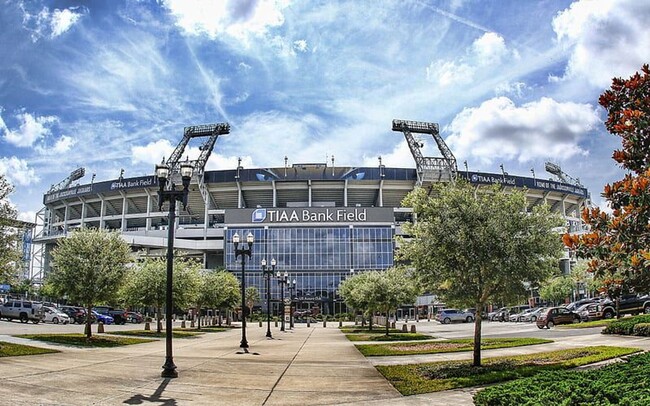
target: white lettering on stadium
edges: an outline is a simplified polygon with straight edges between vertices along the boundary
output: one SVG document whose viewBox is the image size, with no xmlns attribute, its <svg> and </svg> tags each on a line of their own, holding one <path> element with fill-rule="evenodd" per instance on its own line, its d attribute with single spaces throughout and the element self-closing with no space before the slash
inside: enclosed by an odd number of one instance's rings
<svg viewBox="0 0 650 406">
<path fill-rule="evenodd" d="M 313 211 L 308 209 L 296 210 L 273 210 L 267 210 L 267 218 L 268 222 L 275 223 L 308 222 L 367 222 L 367 209 L 326 209 L 323 211 Z"/>
</svg>

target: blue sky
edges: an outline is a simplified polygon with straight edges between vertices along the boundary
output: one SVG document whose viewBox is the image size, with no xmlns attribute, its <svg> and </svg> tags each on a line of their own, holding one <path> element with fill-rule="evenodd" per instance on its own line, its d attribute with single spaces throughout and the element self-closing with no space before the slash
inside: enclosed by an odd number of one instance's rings
<svg viewBox="0 0 650 406">
<path fill-rule="evenodd" d="M 98 181 L 116 178 L 123 167 L 126 177 L 152 174 L 155 162 L 168 155 L 181 138 L 184 126 L 225 121 L 231 123 L 231 135 L 220 137 L 207 167 L 212 170 L 234 168 L 240 156 L 244 167 L 283 166 L 285 154 L 291 163 L 330 162 L 333 154 L 336 165 L 377 165 L 379 155 L 387 166 L 415 166 L 401 134 L 390 131 L 392 118 L 437 122 L 461 167 L 466 159 L 470 170 L 499 172 L 500 163 L 511 174 L 545 177 L 544 162 L 550 159 L 588 187 L 598 205 L 603 185 L 624 175 L 611 159 L 611 153 L 621 143 L 603 129 L 604 112 L 597 104 L 598 95 L 610 85 L 612 76 L 629 76 L 650 60 L 650 2 L 634 0 L 553 1 L 453 0 L 346 1 L 182 0 L 136 1 L 12 1 L 4 1 L 0 13 L 0 169 L 17 188 L 11 199 L 26 220 L 42 207 L 42 194 L 77 167 L 86 167 L 86 183 L 94 172 Z M 440 156 L 428 141 L 425 154 Z"/>
</svg>

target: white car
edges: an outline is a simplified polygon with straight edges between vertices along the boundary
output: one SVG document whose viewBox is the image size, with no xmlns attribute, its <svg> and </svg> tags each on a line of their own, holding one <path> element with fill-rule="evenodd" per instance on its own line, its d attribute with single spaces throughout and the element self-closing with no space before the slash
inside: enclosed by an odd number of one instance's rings
<svg viewBox="0 0 650 406">
<path fill-rule="evenodd" d="M 54 324 L 60 324 L 58 323 L 67 324 L 71 321 L 70 320 L 69 316 L 56 308 L 48 306 L 43 306 L 44 317 L 43 322 L 50 322 Z"/>
</svg>

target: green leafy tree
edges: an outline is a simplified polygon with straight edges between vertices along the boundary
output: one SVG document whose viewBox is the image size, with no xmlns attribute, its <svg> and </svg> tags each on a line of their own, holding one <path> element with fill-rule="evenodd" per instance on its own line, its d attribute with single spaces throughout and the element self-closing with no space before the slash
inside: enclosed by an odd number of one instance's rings
<svg viewBox="0 0 650 406">
<path fill-rule="evenodd" d="M 542 299 L 555 303 L 555 304 L 564 302 L 564 300 L 570 296 L 575 286 L 571 277 L 564 275 L 560 276 L 556 276 L 548 279 L 541 284 L 539 290 L 539 294 Z"/>
<path fill-rule="evenodd" d="M 241 300 L 241 294 L 240 283 L 237 277 L 232 273 L 225 271 L 219 271 L 215 277 L 216 283 L 220 286 L 218 299 L 214 305 L 218 308 L 220 312 L 223 310 L 231 310 L 235 308 Z M 219 317 L 219 321 L 221 322 L 221 317 Z"/>
<path fill-rule="evenodd" d="M 387 337 L 389 334 L 389 316 L 391 311 L 395 311 L 401 305 L 414 303 L 420 291 L 415 280 L 405 268 L 390 268 L 385 271 L 376 272 L 376 276 L 372 278 L 369 287 L 369 294 L 372 302 L 376 304 L 377 308 L 382 310 L 386 316 L 386 323 L 385 327 Z"/>
<path fill-rule="evenodd" d="M 602 282 L 602 292 L 619 302 L 620 295 L 629 292 L 646 292 L 650 290 L 650 234 L 647 227 L 650 221 L 650 130 L 650 69 L 647 64 L 628 79 L 614 78 L 611 87 L 600 96 L 599 103 L 608 112 L 608 118 L 605 124 L 608 131 L 622 139 L 622 149 L 614 151 L 612 157 L 620 166 L 629 171 L 622 180 L 606 185 L 603 194 L 612 210 L 611 215 L 597 208 L 584 208 L 582 215 L 583 219 L 590 228 L 589 232 L 579 235 L 565 234 L 563 239 L 566 246 L 575 251 L 579 257 L 588 259 L 589 271 L 594 274 L 594 279 Z"/>
<path fill-rule="evenodd" d="M 7 180 L 4 175 L 0 174 L 0 283 L 7 283 L 12 284 L 16 282 L 22 256 L 22 254 L 19 249 L 19 245 L 20 235 L 15 227 L 15 221 L 17 214 L 15 209 L 8 200 L 8 196 L 13 192 L 13 187 Z"/>
<path fill-rule="evenodd" d="M 246 304 L 249 310 L 249 318 L 251 318 L 252 317 L 253 309 L 254 304 L 260 300 L 260 296 L 258 288 L 255 286 L 250 286 L 248 287 L 247 287 L 245 292 L 246 296 Z"/>
<path fill-rule="evenodd" d="M 166 272 L 167 262 L 165 258 L 157 257 L 143 257 L 130 271 L 127 282 L 121 294 L 128 303 L 146 306 L 151 306 L 156 309 L 157 325 L 157 332 L 161 331 L 161 324 L 162 309 L 166 302 L 166 296 L 167 276 Z M 196 302 L 200 281 L 199 270 L 202 264 L 197 259 L 183 256 L 176 252 L 174 257 L 173 266 L 172 293 L 174 306 L 178 308 L 184 308 Z"/>
<path fill-rule="evenodd" d="M 478 190 L 465 181 L 456 181 L 455 184 L 435 184 L 430 192 L 422 188 L 415 189 L 404 199 L 403 206 L 412 207 L 418 222 L 405 225 L 404 231 L 413 238 L 402 239 L 397 258 L 410 262 L 423 286 L 446 302 L 465 307 L 473 307 L 480 311 L 489 303 L 499 302 L 510 303 L 527 296 L 527 287 L 537 285 L 548 277 L 558 265 L 562 252 L 560 237 L 552 230 L 564 223 L 559 216 L 551 213 L 548 206 L 540 205 L 528 210 L 525 191 L 517 190 L 507 191 L 498 185 Z M 481 366 L 481 317 L 475 317 L 473 366 Z"/>
<path fill-rule="evenodd" d="M 227 308 L 231 308 L 240 300 L 239 283 L 236 277 L 230 273 L 223 270 L 203 270 L 200 274 L 198 288 L 196 298 L 196 308 L 199 315 L 203 307 L 216 309 Z M 201 319 L 199 316 L 198 321 L 198 328 L 201 329 Z"/>
<path fill-rule="evenodd" d="M 91 314 L 92 307 L 96 304 L 110 300 L 116 293 L 122 284 L 128 265 L 132 260 L 130 247 L 118 234 L 96 229 L 83 229 L 70 233 L 67 238 L 60 239 L 52 254 L 53 263 L 52 270 L 48 278 L 58 292 L 65 294 L 71 301 L 82 304 L 86 307 L 87 315 Z M 87 338 L 91 337 L 91 317 L 87 317 L 85 331 Z"/>
<path fill-rule="evenodd" d="M 347 306 L 351 307 L 357 311 L 361 311 L 366 314 L 370 313 L 371 315 L 374 309 L 375 303 L 373 303 L 369 293 L 374 282 L 375 276 L 375 272 L 358 272 L 358 273 L 342 282 L 339 287 L 339 291 Z M 370 317 L 369 329 L 372 330 L 372 317 Z"/>
</svg>

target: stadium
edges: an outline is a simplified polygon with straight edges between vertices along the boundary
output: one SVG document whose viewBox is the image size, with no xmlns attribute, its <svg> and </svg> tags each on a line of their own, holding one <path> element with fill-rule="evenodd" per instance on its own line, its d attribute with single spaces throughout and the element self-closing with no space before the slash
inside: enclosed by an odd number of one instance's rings
<svg viewBox="0 0 650 406">
<path fill-rule="evenodd" d="M 358 271 L 386 269 L 394 264 L 395 237 L 403 234 L 401 224 L 411 220 L 412 210 L 401 205 L 403 198 L 416 187 L 428 187 L 435 182 L 448 182 L 457 177 L 464 178 L 477 187 L 496 184 L 512 189 L 525 188 L 529 206 L 545 203 L 566 218 L 568 232 L 580 232 L 583 226 L 579 216 L 581 209 L 590 204 L 588 191 L 553 164 L 547 163 L 546 169 L 555 176 L 555 180 L 516 176 L 505 173 L 486 173 L 458 170 L 455 158 L 439 134 L 438 124 L 394 119 L 391 129 L 404 135 L 415 162 L 415 168 L 393 168 L 382 165 L 380 157 L 376 167 L 337 167 L 326 162 L 294 164 L 271 168 L 244 168 L 240 166 L 229 170 L 205 171 L 205 165 L 219 136 L 230 132 L 230 126 L 226 123 L 185 127 L 183 138 L 167 161 L 176 184 L 181 184 L 178 171 L 183 153 L 190 142 L 201 140 L 200 156 L 193 162 L 194 172 L 190 182 L 187 206 L 177 205 L 174 247 L 201 259 L 206 269 L 224 268 L 241 277 L 241 265 L 235 257 L 233 235 L 253 235 L 252 255 L 246 266 L 246 286 L 257 286 L 263 299 L 266 294 L 261 262 L 276 259 L 275 271 L 288 272 L 290 281 L 296 280 L 293 294 L 299 310 L 317 308 L 324 314 L 339 313 L 344 307 L 337 290 L 341 281 Z M 164 255 L 167 246 L 168 218 L 167 203 L 159 210 L 157 177 L 153 176 L 122 178 L 78 184 L 85 171 L 81 168 L 43 195 L 44 208 L 37 215 L 37 231 L 32 240 L 31 279 L 39 282 L 50 270 L 50 254 L 57 240 L 76 228 L 91 227 L 118 231 L 133 248 L 149 255 Z M 423 141 L 432 139 L 443 157 L 422 156 Z M 277 283 L 271 283 L 271 293 L 276 303 L 280 295 Z"/>
</svg>

